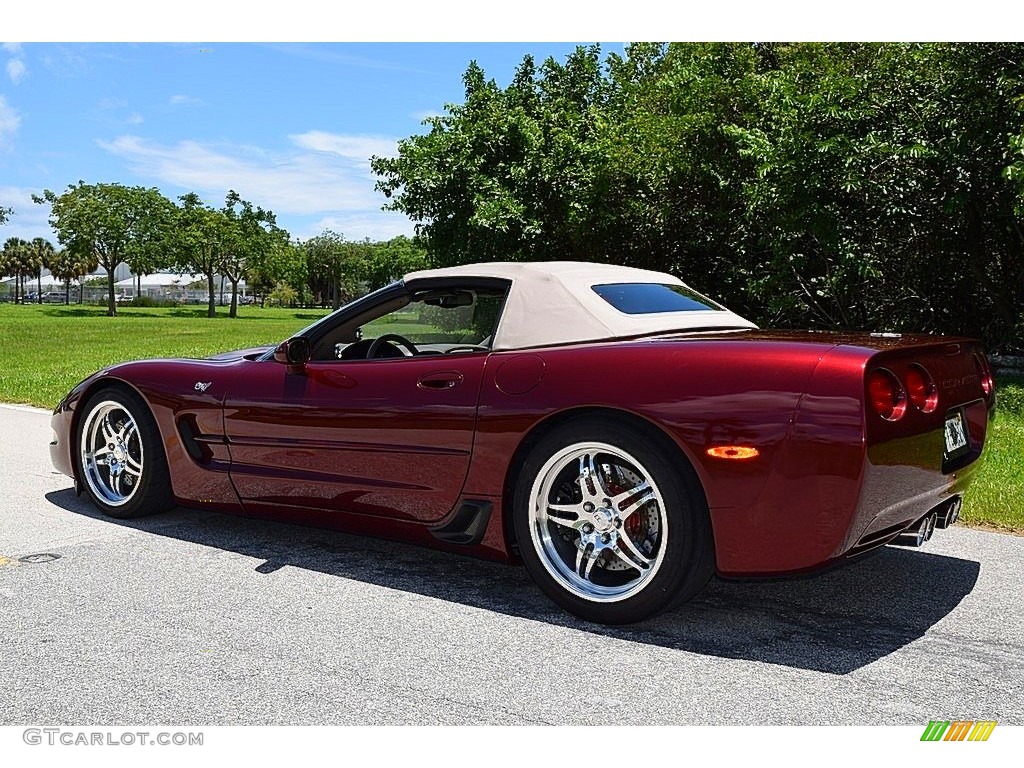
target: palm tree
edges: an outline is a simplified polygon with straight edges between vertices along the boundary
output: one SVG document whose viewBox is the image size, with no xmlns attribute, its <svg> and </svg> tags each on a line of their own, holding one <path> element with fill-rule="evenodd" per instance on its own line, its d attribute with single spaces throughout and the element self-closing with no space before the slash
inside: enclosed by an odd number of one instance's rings
<svg viewBox="0 0 1024 768">
<path fill-rule="evenodd" d="M 28 249 L 32 256 L 32 264 L 37 277 L 37 297 L 38 303 L 42 304 L 41 277 L 41 272 L 44 267 L 49 268 L 50 262 L 55 253 L 54 246 L 47 240 L 41 237 L 36 237 L 31 242 Z"/>
<path fill-rule="evenodd" d="M 18 303 L 19 291 L 19 285 L 22 281 L 25 267 L 24 254 L 28 242 L 19 238 L 13 237 L 7 239 L 4 243 L 2 254 L 4 264 L 3 273 L 15 277 L 14 303 Z"/>
<path fill-rule="evenodd" d="M 79 281 L 79 293 L 78 304 L 83 303 L 84 295 L 84 277 L 96 270 L 99 265 L 98 256 L 88 243 L 73 241 L 67 246 L 67 251 L 73 261 L 75 276 Z"/>
</svg>

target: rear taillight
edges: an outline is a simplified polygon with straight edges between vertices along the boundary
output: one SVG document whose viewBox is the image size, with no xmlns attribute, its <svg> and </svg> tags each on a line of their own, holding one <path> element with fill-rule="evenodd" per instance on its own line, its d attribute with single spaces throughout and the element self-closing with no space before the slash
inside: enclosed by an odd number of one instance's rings
<svg viewBox="0 0 1024 768">
<path fill-rule="evenodd" d="M 988 399 L 992 396 L 994 389 L 994 384 L 991 370 L 983 354 L 975 353 L 974 358 L 975 364 L 984 394 Z"/>
<path fill-rule="evenodd" d="M 907 396 L 903 386 L 897 377 L 891 372 L 885 369 L 877 369 L 869 375 L 867 385 L 869 398 L 876 413 L 884 419 L 891 421 L 897 421 L 904 415 L 907 405 Z"/>
<path fill-rule="evenodd" d="M 904 377 L 908 396 L 911 403 L 918 409 L 924 413 L 932 413 L 937 409 L 939 396 L 938 389 L 933 379 L 924 367 L 918 364 L 913 364 L 907 370 Z"/>
</svg>

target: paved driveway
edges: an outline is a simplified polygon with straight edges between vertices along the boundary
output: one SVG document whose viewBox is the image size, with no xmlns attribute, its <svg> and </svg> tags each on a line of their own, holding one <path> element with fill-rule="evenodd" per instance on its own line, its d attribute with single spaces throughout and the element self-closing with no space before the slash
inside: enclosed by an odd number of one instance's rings
<svg viewBox="0 0 1024 768">
<path fill-rule="evenodd" d="M 0 407 L 0 681 L 0 725 L 37 723 L 140 724 L 556 723 L 697 724 L 926 724 L 929 719 L 989 719 L 1024 725 L 1024 539 L 959 528 L 941 532 L 921 550 L 890 547 L 854 565 L 811 579 L 766 583 L 713 583 L 687 607 L 638 627 L 609 629 L 580 622 L 552 607 L 521 570 L 389 542 L 186 509 L 128 524 L 102 518 L 48 463 L 48 414 Z M 18 558 L 44 552 L 61 556 L 49 562 L 23 563 Z"/>
</svg>

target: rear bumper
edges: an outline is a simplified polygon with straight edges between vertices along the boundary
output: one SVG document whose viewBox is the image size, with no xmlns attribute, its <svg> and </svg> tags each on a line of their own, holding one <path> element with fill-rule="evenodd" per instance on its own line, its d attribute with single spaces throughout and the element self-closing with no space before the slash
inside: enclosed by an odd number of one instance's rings
<svg viewBox="0 0 1024 768">
<path fill-rule="evenodd" d="M 965 455 L 951 463 L 944 460 L 944 429 L 940 427 L 921 434 L 881 442 L 867 447 L 862 493 L 851 522 L 849 535 L 843 545 L 844 550 L 856 547 L 880 531 L 898 526 L 906 527 L 953 496 L 963 494 L 980 468 L 990 416 L 986 403 L 981 399 L 961 405 L 967 415 L 969 449 Z"/>
<path fill-rule="evenodd" d="M 944 462 L 944 431 L 941 419 L 937 428 L 868 445 L 862 435 L 856 446 L 852 438 L 853 424 L 846 441 L 806 443 L 799 439 L 788 448 L 788 456 L 775 468 L 756 503 L 748 507 L 712 510 L 719 575 L 730 577 L 765 577 L 801 574 L 831 567 L 885 544 L 929 513 L 943 510 L 953 498 L 963 494 L 982 465 L 985 440 L 991 414 L 984 400 L 962 404 L 967 418 L 970 450 L 954 462 Z"/>
</svg>

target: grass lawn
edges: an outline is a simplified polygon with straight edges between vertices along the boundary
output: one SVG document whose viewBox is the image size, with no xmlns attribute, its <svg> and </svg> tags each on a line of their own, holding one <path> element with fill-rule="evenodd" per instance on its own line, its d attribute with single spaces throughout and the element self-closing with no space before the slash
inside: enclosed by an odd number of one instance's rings
<svg viewBox="0 0 1024 768">
<path fill-rule="evenodd" d="M 320 310 L 261 309 L 253 306 L 238 307 L 238 318 L 228 318 L 228 308 L 219 308 L 217 318 L 206 318 L 206 305 L 175 308 L 146 308 L 118 307 L 118 317 L 110 318 L 105 315 L 105 307 L 82 305 L 22 305 L 0 304 L 0 348 L 3 352 L 3 363 L 0 367 L 0 402 L 21 403 L 51 408 L 77 383 L 98 369 L 122 361 L 154 357 L 200 357 L 241 348 L 279 342 L 327 313 Z"/>
<path fill-rule="evenodd" d="M 994 423 L 990 425 L 989 440 L 986 447 L 985 464 L 974 483 L 965 494 L 962 518 L 965 522 L 983 524 L 1024 534 L 1024 377 L 997 377 L 997 414 Z"/>
<path fill-rule="evenodd" d="M 4 357 L 0 372 L 0 402 L 23 403 L 51 409 L 68 390 L 95 370 L 120 361 L 151 357 L 204 357 L 215 353 L 280 341 L 327 313 L 319 310 L 262 309 L 250 306 L 239 307 L 239 318 L 229 319 L 225 307 L 216 318 L 205 318 L 206 306 L 168 309 L 119 307 L 118 318 L 105 317 L 105 308 L 92 306 L 34 305 L 27 306 L 0 304 L 0 344 Z M 1024 377 L 1001 377 L 997 381 L 999 411 L 991 430 L 985 465 L 966 495 L 962 519 L 966 522 L 1024 533 Z M 400 333 L 404 326 L 388 329 Z"/>
</svg>

